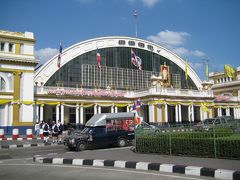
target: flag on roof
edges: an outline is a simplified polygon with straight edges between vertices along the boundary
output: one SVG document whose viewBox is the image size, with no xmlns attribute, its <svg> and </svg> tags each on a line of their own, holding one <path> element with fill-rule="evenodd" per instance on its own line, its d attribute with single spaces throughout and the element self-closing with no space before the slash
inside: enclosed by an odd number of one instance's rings
<svg viewBox="0 0 240 180">
<path fill-rule="evenodd" d="M 185 64 L 185 78 L 187 81 L 188 77 L 188 61 L 186 59 Z"/>
<path fill-rule="evenodd" d="M 59 69 L 61 65 L 61 63 L 62 49 L 62 43 L 60 42 L 59 52 L 58 56 L 58 60 L 57 65 Z"/>
<path fill-rule="evenodd" d="M 98 64 L 98 68 L 101 68 L 101 63 L 100 65 L 101 59 L 101 55 L 99 51 L 98 52 L 98 47 L 97 50 L 96 59 Z"/>
<path fill-rule="evenodd" d="M 208 63 L 206 63 L 206 73 L 205 71 L 206 75 L 206 79 L 208 82 L 209 78 L 209 70 Z"/>
<path fill-rule="evenodd" d="M 224 72 L 227 77 L 233 78 L 235 75 L 235 71 L 232 67 L 228 65 L 224 65 Z"/>
<path fill-rule="evenodd" d="M 140 65 L 142 65 L 142 61 L 140 57 L 138 55 L 137 57 L 135 53 L 131 48 L 131 61 L 134 66 L 138 67 L 139 70 L 142 70 L 142 66 Z"/>
</svg>

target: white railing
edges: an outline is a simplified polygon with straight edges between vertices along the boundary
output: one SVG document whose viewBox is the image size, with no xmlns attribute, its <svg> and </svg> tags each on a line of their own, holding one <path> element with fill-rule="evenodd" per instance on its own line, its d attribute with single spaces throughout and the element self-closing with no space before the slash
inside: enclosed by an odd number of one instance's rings
<svg viewBox="0 0 240 180">
<path fill-rule="evenodd" d="M 135 98 L 140 98 L 149 95 L 158 95 L 169 96 L 190 97 L 214 97 L 213 95 L 213 91 L 209 91 L 191 90 L 169 88 L 153 87 L 146 90 L 129 91 L 117 90 L 98 89 L 98 90 L 83 88 L 85 89 L 66 87 L 49 87 L 51 86 L 37 87 L 35 85 L 35 94 L 52 94 L 63 95 L 60 93 L 64 93 L 67 95 L 69 94 L 79 96 L 77 95 L 82 95 L 85 93 L 78 93 L 83 91 L 85 92 L 89 92 L 89 96 L 93 95 L 94 96 L 99 96 L 103 95 L 104 96 L 110 96 L 115 93 L 118 97 Z M 90 93 L 94 91 L 98 93 Z"/>
</svg>

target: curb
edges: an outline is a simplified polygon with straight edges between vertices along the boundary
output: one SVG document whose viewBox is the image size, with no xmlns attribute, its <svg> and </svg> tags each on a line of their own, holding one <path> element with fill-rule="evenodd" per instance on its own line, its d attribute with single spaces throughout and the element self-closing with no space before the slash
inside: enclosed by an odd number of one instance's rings
<svg viewBox="0 0 240 180">
<path fill-rule="evenodd" d="M 2 145 L 1 144 L 0 149 L 7 149 L 20 148 L 35 147 L 51 146 L 58 146 L 55 144 L 51 144 L 37 143 L 34 143 L 30 144 L 23 144 L 15 145 L 17 144 L 9 145 Z"/>
<path fill-rule="evenodd" d="M 87 159 L 79 159 L 51 158 L 47 158 L 38 156 L 34 156 L 32 161 L 39 163 L 58 164 L 76 165 L 81 166 L 88 165 L 86 166 L 104 167 L 125 168 L 127 168 L 139 170 L 151 170 L 161 172 L 173 173 L 177 173 L 196 176 L 204 176 L 211 177 L 219 179 L 235 180 L 239 180 L 240 178 L 240 171 L 236 171 L 221 169 L 215 169 L 203 167 L 191 166 L 178 165 L 170 164 L 157 163 L 143 162 L 131 161 L 109 160 Z"/>
<path fill-rule="evenodd" d="M 35 138 L 19 138 L 15 139 L 11 138 L 0 138 L 0 141 L 6 141 L 4 140 L 10 141 L 8 140 L 12 141 L 10 140 L 16 140 L 20 141 L 25 140 L 43 140 L 39 137 Z"/>
</svg>

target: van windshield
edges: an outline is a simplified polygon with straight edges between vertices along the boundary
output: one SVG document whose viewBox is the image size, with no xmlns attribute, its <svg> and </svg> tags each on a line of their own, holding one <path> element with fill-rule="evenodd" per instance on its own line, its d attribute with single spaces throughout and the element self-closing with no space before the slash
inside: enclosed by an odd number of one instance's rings
<svg viewBox="0 0 240 180">
<path fill-rule="evenodd" d="M 92 134 L 94 128 L 90 127 L 85 127 L 82 131 L 81 133 L 88 134 Z"/>
</svg>

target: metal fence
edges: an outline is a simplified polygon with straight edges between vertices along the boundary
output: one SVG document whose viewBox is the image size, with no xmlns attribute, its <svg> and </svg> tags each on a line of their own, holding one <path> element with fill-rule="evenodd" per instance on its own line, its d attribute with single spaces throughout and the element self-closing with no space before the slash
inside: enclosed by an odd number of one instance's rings
<svg viewBox="0 0 240 180">
<path fill-rule="evenodd" d="M 190 125 L 186 126 L 180 124 L 174 125 L 168 124 L 168 125 L 149 128 L 137 128 L 135 131 L 135 147 L 137 152 L 152 153 L 156 153 L 170 155 L 196 156 L 203 157 L 225 158 L 236 159 L 240 159 L 240 126 L 239 121 L 235 121 L 229 125 L 214 125 L 206 127 L 202 125 Z"/>
</svg>

